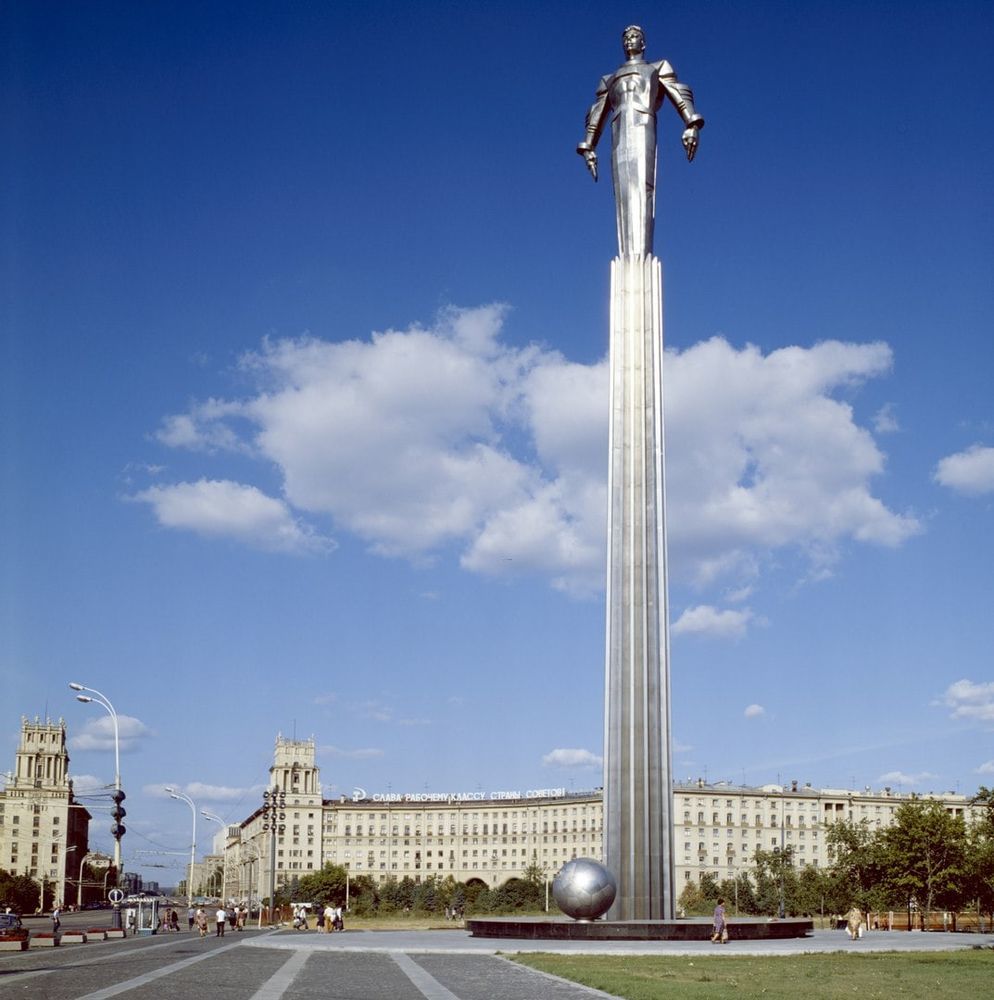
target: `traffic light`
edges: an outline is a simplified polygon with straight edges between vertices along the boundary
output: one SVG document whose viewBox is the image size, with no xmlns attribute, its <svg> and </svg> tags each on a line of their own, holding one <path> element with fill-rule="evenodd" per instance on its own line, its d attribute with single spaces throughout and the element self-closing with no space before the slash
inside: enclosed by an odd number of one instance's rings
<svg viewBox="0 0 994 1000">
<path fill-rule="evenodd" d="M 111 810 L 111 814 L 114 821 L 111 826 L 110 831 L 115 839 L 119 841 L 126 831 L 126 828 L 121 821 L 126 814 L 126 810 L 123 808 L 122 803 L 126 797 L 124 791 L 120 789 L 116 789 L 111 795 L 114 805 Z"/>
</svg>

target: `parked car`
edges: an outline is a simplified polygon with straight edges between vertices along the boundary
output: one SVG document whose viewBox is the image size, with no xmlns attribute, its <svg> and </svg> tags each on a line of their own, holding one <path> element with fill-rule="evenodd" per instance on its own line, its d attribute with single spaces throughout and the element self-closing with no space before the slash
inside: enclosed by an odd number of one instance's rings
<svg viewBox="0 0 994 1000">
<path fill-rule="evenodd" d="M 14 913 L 0 913 L 0 935 L 8 934 L 12 931 L 21 930 L 22 924 L 20 916 Z"/>
</svg>

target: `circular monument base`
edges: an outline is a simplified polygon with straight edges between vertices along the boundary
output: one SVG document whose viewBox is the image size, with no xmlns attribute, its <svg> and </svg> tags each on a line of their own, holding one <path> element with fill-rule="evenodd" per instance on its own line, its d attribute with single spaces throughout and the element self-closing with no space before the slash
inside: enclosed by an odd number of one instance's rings
<svg viewBox="0 0 994 1000">
<path fill-rule="evenodd" d="M 497 917 L 468 919 L 465 926 L 473 937 L 535 940 L 628 941 L 710 941 L 713 923 L 708 919 L 694 919 L 627 921 L 578 921 L 570 919 Z M 806 918 L 789 919 L 737 918 L 727 924 L 729 940 L 776 940 L 805 937 L 813 934 L 813 920 Z"/>
</svg>

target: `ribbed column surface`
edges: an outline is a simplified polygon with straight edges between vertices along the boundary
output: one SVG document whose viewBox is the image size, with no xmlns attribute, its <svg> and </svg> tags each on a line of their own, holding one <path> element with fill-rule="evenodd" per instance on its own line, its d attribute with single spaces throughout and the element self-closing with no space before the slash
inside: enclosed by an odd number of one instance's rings
<svg viewBox="0 0 994 1000">
<path fill-rule="evenodd" d="M 663 357 L 661 265 L 655 256 L 615 258 L 611 271 L 609 491 L 604 783 L 604 861 L 618 882 L 618 896 L 607 918 L 619 920 L 670 919 L 674 917 L 671 806 L 668 617 L 667 607 L 662 372 Z"/>
</svg>

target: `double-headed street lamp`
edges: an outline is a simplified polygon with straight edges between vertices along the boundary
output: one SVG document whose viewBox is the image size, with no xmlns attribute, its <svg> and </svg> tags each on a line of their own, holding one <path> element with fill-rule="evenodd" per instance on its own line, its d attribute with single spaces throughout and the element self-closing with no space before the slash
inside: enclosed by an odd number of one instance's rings
<svg viewBox="0 0 994 1000">
<path fill-rule="evenodd" d="M 174 799 L 185 801 L 191 809 L 192 817 L 192 836 L 189 875 L 187 881 L 188 908 L 192 907 L 193 897 L 193 879 L 195 863 L 196 835 L 196 823 L 197 811 L 196 806 L 191 798 L 172 786 L 165 786 L 165 791 Z"/>
<path fill-rule="evenodd" d="M 93 852 L 88 852 L 80 859 L 79 872 L 79 876 L 77 884 L 77 910 L 82 910 L 83 881 L 83 870 L 86 859 L 93 856 Z"/>
<path fill-rule="evenodd" d="M 227 886 L 226 882 L 227 864 L 227 838 L 225 838 L 225 842 L 222 849 L 222 876 L 221 895 L 222 903 L 226 902 L 226 890 Z M 220 817 L 206 810 L 201 810 L 201 815 L 210 821 L 218 824 L 224 829 L 228 824 Z"/>
<path fill-rule="evenodd" d="M 248 854 L 247 866 L 248 870 L 246 879 L 247 889 L 246 897 L 248 914 L 247 919 L 251 919 L 252 899 L 252 861 L 258 862 L 256 894 L 259 906 L 258 926 L 261 930 L 262 922 L 261 889 L 258 883 L 261 883 L 263 864 L 263 857 L 261 851 L 255 844 L 242 841 L 240 845 L 240 854 Z M 246 861 L 241 861 L 242 866 L 246 865 Z"/>
<path fill-rule="evenodd" d="M 65 894 L 66 882 L 65 873 L 68 867 L 68 854 L 77 850 L 76 845 L 65 847 L 62 853 L 62 861 L 59 860 L 59 851 L 60 843 L 58 839 L 59 834 L 55 833 L 53 837 L 52 845 L 55 855 L 56 865 L 54 870 L 56 874 L 53 878 L 53 908 L 65 906 Z M 45 886 L 46 879 L 43 873 L 40 879 L 40 910 L 44 910 Z"/>
<path fill-rule="evenodd" d="M 116 880 L 119 881 L 121 876 L 121 840 L 127 828 L 121 822 L 126 814 L 122 804 L 126 796 L 121 787 L 119 726 L 118 716 L 113 706 L 107 697 L 95 689 L 83 685 L 77 682 L 69 682 L 70 689 L 77 692 L 90 692 L 90 695 L 77 693 L 76 699 L 84 704 L 97 703 L 109 713 L 112 719 L 114 732 L 115 764 L 115 774 L 113 798 L 114 805 L 111 811 L 114 822 L 111 827 L 111 832 L 114 839 L 114 863 Z M 113 905 L 112 927 L 118 930 L 121 926 L 120 903 L 116 901 Z"/>
</svg>

